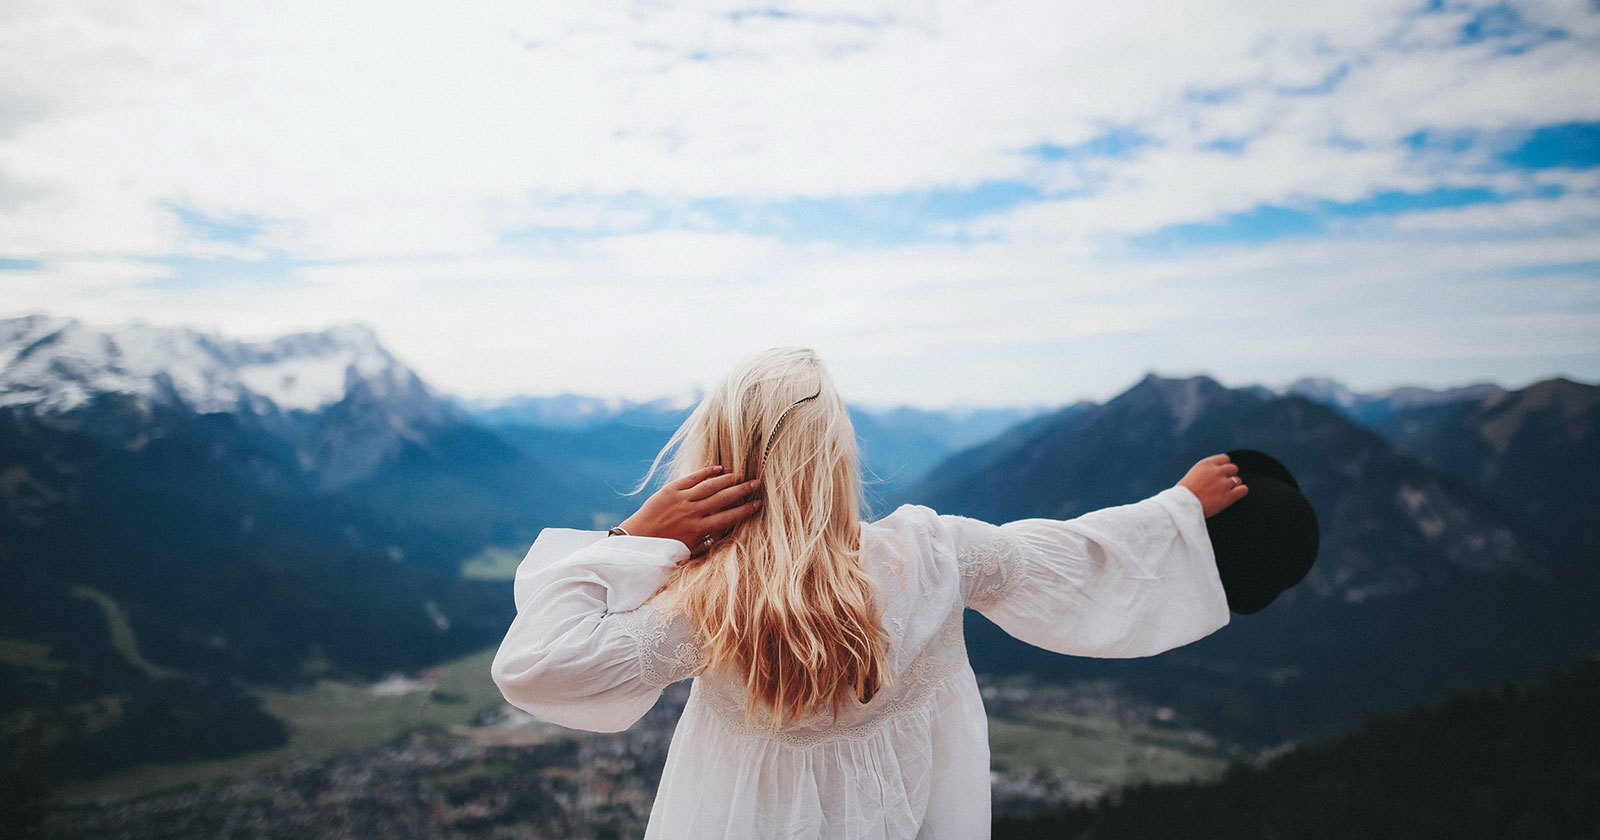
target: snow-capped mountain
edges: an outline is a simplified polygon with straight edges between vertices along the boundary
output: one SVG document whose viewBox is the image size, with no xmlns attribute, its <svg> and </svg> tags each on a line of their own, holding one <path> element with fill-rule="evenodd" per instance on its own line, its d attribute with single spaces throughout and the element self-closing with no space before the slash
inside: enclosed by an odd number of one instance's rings
<svg viewBox="0 0 1600 840">
<path fill-rule="evenodd" d="M 101 329 L 72 318 L 37 314 L 0 321 L 0 406 L 28 406 L 37 413 L 60 414 L 76 411 L 109 394 L 130 398 L 136 405 L 177 407 L 199 414 L 229 413 L 294 445 L 300 464 L 324 490 L 345 486 L 368 476 L 397 453 L 403 441 L 423 441 L 429 429 L 465 422 L 465 414 L 432 390 L 382 346 L 373 330 L 359 323 L 338 324 L 320 332 L 295 333 L 263 341 L 244 341 L 189 328 L 133 323 Z"/>
<path fill-rule="evenodd" d="M 70 317 L 37 314 L 0 320 L 0 405 L 35 404 L 45 411 L 64 412 L 88 403 L 96 393 L 123 393 L 165 403 L 177 402 L 199 413 L 261 408 L 264 400 L 279 411 L 319 411 L 345 398 L 353 384 L 360 383 L 375 396 L 432 396 L 424 386 L 416 395 L 416 376 L 382 347 L 372 329 L 361 323 L 338 324 L 320 332 L 297 333 L 257 342 L 232 339 L 186 327 L 168 327 L 137 322 L 99 329 Z"/>
</svg>

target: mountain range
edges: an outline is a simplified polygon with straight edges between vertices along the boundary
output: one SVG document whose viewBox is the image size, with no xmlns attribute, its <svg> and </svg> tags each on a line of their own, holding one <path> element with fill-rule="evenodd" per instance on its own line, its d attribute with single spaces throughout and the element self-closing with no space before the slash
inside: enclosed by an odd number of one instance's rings
<svg viewBox="0 0 1600 840">
<path fill-rule="evenodd" d="M 1064 409 L 945 462 L 902 496 L 946 512 L 999 521 L 1038 516 L 1062 518 L 1143 498 L 1171 485 L 1200 457 L 1237 448 L 1265 450 L 1288 466 L 1317 513 L 1322 538 L 1318 560 L 1307 579 L 1257 615 L 1235 617 L 1229 627 L 1193 645 L 1149 660 L 1112 662 L 1059 657 L 1016 642 L 980 618 L 969 621 L 969 647 L 988 670 L 1078 679 L 1113 677 L 1246 740 L 1268 741 L 1353 726 L 1369 715 L 1505 679 L 1533 679 L 1600 648 L 1600 628 L 1590 605 L 1600 586 L 1594 555 L 1594 509 L 1595 473 L 1583 471 L 1596 454 L 1596 386 L 1554 379 L 1514 391 L 1467 392 L 1456 402 L 1391 403 L 1364 427 L 1352 418 L 1376 401 L 1322 404 L 1294 392 L 1227 388 L 1205 376 L 1171 380 L 1151 375 L 1105 404 Z M 1523 473 L 1515 490 L 1499 486 L 1510 463 Z"/>
<path fill-rule="evenodd" d="M 462 577 L 462 562 L 491 548 L 519 555 L 545 525 L 593 527 L 618 520 L 639 502 L 625 496 L 698 395 L 643 402 L 570 395 L 489 401 L 465 399 L 431 388 L 360 324 L 244 342 L 190 329 L 136 324 L 100 330 L 70 318 L 36 315 L 0 321 L 0 724 L 8 750 L 30 737 L 47 742 L 69 774 L 95 774 L 138 760 L 176 760 L 279 743 L 283 728 L 254 703 L 248 686 L 403 671 L 495 643 L 512 615 L 508 581 Z M 1021 646 L 975 617 L 968 635 L 979 668 L 1065 679 L 1109 677 L 1240 737 L 1264 742 L 1344 725 L 1425 696 L 1513 676 L 1536 677 L 1597 644 L 1587 600 L 1595 594 L 1595 386 L 1555 379 L 1514 391 L 1495 386 L 1357 394 L 1328 379 L 1230 389 L 1209 378 L 1167 379 L 1152 374 L 1116 398 L 1053 409 L 929 410 L 852 408 L 876 512 L 907 500 L 997 521 L 1033 516 L 1067 517 L 1169 487 L 1197 457 L 1243 445 L 1277 454 L 1298 476 L 1323 525 L 1322 558 L 1307 581 L 1268 608 L 1185 650 L 1133 664 L 1068 660 Z"/>
</svg>

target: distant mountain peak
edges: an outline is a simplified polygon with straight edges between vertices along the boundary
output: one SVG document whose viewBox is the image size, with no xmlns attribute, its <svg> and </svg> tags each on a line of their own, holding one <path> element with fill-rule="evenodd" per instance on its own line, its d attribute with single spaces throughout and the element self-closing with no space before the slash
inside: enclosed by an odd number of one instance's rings
<svg viewBox="0 0 1600 840">
<path fill-rule="evenodd" d="M 1318 376 L 1307 376 L 1293 381 L 1278 392 L 1282 394 L 1299 396 L 1337 408 L 1348 411 L 1357 405 L 1359 397 L 1341 382 L 1330 377 Z"/>
<path fill-rule="evenodd" d="M 65 412 L 86 404 L 99 394 L 117 393 L 156 403 L 175 401 L 200 413 L 267 409 L 317 411 L 342 400 L 358 382 L 377 393 L 392 393 L 412 374 L 382 346 L 371 326 L 352 322 L 336 324 L 320 331 L 295 333 L 257 341 L 238 340 L 184 326 L 164 326 L 135 321 L 104 328 L 87 325 L 77 318 L 38 314 L 0 320 L 0 406 L 31 404 L 50 412 Z"/>
<path fill-rule="evenodd" d="M 1218 396 L 1230 393 L 1228 388 L 1207 375 L 1198 375 L 1186 378 L 1169 378 L 1150 372 L 1130 389 L 1114 399 L 1113 403 L 1125 400 L 1142 402 L 1154 401 L 1165 407 L 1173 419 L 1175 432 L 1180 432 L 1191 424 Z"/>
<path fill-rule="evenodd" d="M 1277 388 L 1255 387 L 1276 395 L 1297 396 L 1328 406 L 1361 424 L 1371 426 L 1380 423 L 1397 412 L 1418 408 L 1494 399 L 1508 393 L 1498 385 L 1486 382 L 1457 387 L 1435 388 L 1420 386 L 1399 386 L 1372 392 L 1356 392 L 1337 379 L 1321 376 L 1307 376 Z"/>
</svg>

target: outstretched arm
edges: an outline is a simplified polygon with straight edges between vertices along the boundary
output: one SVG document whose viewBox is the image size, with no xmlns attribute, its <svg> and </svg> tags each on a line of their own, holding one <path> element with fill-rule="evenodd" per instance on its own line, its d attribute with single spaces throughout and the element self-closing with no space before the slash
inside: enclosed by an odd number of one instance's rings
<svg viewBox="0 0 1600 840">
<path fill-rule="evenodd" d="M 1228 623 L 1229 613 L 1204 520 L 1245 494 L 1231 476 L 1238 471 L 1223 454 L 1200 461 L 1179 484 L 1140 502 L 1095 511 L 1071 520 L 1025 519 L 998 526 L 961 517 L 938 516 L 939 528 L 961 573 L 965 602 L 1019 639 L 1059 653 L 1110 658 L 1149 656 L 1198 640 Z"/>
</svg>

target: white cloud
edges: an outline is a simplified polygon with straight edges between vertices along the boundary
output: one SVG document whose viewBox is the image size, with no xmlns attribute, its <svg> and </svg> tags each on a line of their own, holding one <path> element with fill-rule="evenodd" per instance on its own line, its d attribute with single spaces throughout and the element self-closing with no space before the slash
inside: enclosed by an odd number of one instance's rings
<svg viewBox="0 0 1600 840">
<path fill-rule="evenodd" d="M 0 145 L 0 258 L 43 262 L 42 269 L 0 271 L 7 311 L 43 308 L 107 321 L 139 316 L 257 334 L 360 317 L 441 385 L 471 393 L 563 389 L 650 395 L 711 379 L 734 353 L 777 342 L 812 343 L 870 371 L 857 384 L 909 401 L 1065 399 L 1118 387 L 1153 365 L 1202 365 L 1243 375 L 1323 361 L 1316 338 L 1278 322 L 1308 316 L 1354 379 L 1404 364 L 1406 335 L 1517 326 L 1476 313 L 1429 327 L 1436 300 L 1470 302 L 1448 277 L 1596 259 L 1594 178 L 1584 173 L 1486 173 L 1487 146 L 1449 155 L 1406 149 L 1399 139 L 1423 129 L 1502 137 L 1538 124 L 1600 119 L 1600 17 L 1585 2 L 1518 3 L 1525 20 L 1566 29 L 1572 37 L 1511 54 L 1491 42 L 1457 45 L 1468 11 L 1422 16 L 1410 2 L 1071 4 L 1048 2 L 786 5 L 788 16 L 742 15 L 716 4 L 298 3 L 7 4 L 0 17 Z M 658 212 L 684 219 L 696 198 L 732 197 L 761 207 L 791 198 L 878 195 L 1007 180 L 1084 193 L 967 221 L 929 220 L 927 227 L 990 238 L 978 245 L 914 244 L 878 249 L 778 241 L 701 218 L 697 230 L 653 230 Z M 1155 259 L 1119 248 L 1125 236 L 1252 209 L 1458 184 L 1517 193 L 1557 182 L 1567 196 L 1359 220 L 1325 237 Z M 290 261 L 281 283 L 163 284 L 172 256 Z M 1069 148 L 1120 129 L 1149 139 L 1126 156 L 1043 161 L 1020 150 L 1046 143 Z M 249 244 L 211 242 L 183 225 L 172 208 L 260 223 Z M 1546 280 L 1485 282 L 1513 303 L 1548 306 Z M 538 226 L 581 234 L 509 245 L 506 235 Z M 1572 353 L 1575 326 L 1550 330 L 1552 359 Z M 1359 326 L 1402 338 L 1346 342 L 1330 336 Z M 1248 330 L 1218 335 L 1217 319 L 1244 312 Z M 1418 363 L 1415 376 L 1445 376 L 1446 366 Z M 927 370 L 884 374 L 923 355 Z M 1310 315 L 1330 299 L 1343 319 Z M 1205 147 L 1217 140 L 1243 144 L 1237 154 Z"/>
</svg>

